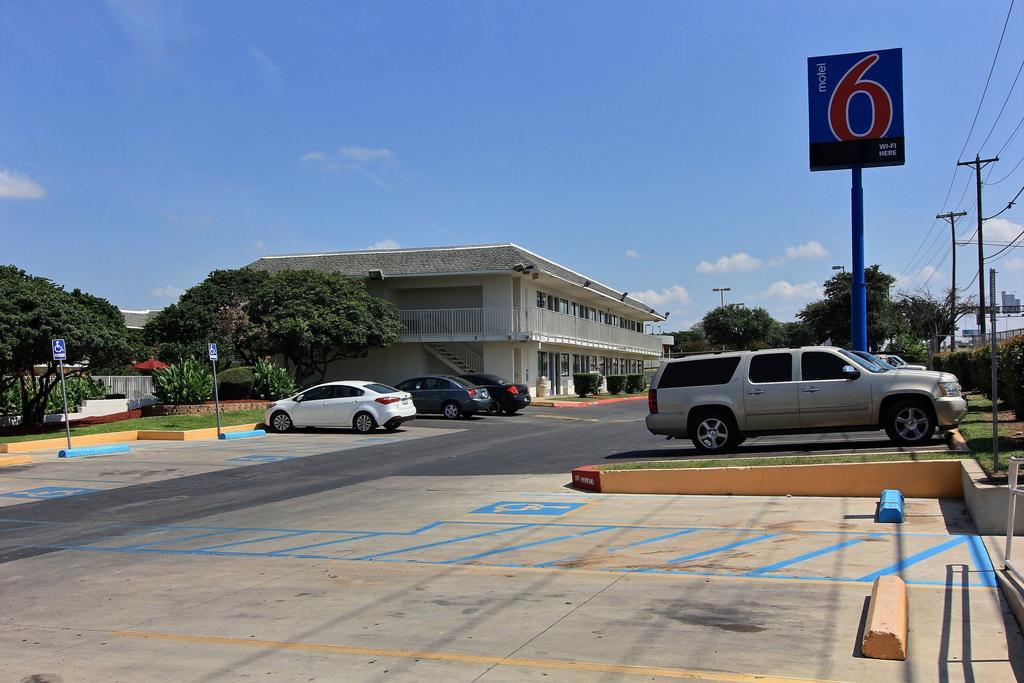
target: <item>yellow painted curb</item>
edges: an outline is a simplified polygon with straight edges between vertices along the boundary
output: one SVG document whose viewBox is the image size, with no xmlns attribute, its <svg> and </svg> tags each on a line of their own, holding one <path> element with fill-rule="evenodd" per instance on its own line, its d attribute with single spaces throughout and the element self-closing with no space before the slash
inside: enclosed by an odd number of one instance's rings
<svg viewBox="0 0 1024 683">
<path fill-rule="evenodd" d="M 26 455 L 22 455 L 18 456 L 0 456 L 0 467 L 4 467 L 28 464 L 33 461 L 33 457 Z"/>
<path fill-rule="evenodd" d="M 891 660 L 906 660 L 907 646 L 908 616 L 906 585 L 900 577 L 892 575 L 875 578 L 870 599 L 870 604 L 861 647 L 862 654 L 869 658 Z"/>
<path fill-rule="evenodd" d="M 831 463 L 803 465 L 663 469 L 599 470 L 600 492 L 693 495 L 721 495 L 877 497 L 883 489 L 898 488 L 906 497 L 929 498 L 963 498 L 962 467 L 959 460 L 935 460 L 862 463 Z"/>
<path fill-rule="evenodd" d="M 217 428 L 202 428 L 191 430 L 130 430 L 78 436 L 72 436 L 72 447 L 88 446 L 121 443 L 140 440 L 168 440 L 185 441 L 217 438 Z M 66 438 L 46 439 L 0 444 L 0 453 L 18 453 L 65 448 L 67 444 Z M 222 432 L 248 431 L 259 427 L 258 423 L 222 427 Z"/>
</svg>

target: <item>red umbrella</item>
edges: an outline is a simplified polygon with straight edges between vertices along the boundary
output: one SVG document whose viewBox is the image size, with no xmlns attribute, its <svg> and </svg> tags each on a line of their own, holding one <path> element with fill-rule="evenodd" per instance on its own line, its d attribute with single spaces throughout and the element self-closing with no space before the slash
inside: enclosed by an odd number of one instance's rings
<svg viewBox="0 0 1024 683">
<path fill-rule="evenodd" d="M 158 369 L 163 369 L 169 367 L 169 365 L 155 358 L 150 358 L 150 359 L 137 363 L 131 366 L 133 368 L 142 371 L 147 371 L 151 372 Z"/>
</svg>

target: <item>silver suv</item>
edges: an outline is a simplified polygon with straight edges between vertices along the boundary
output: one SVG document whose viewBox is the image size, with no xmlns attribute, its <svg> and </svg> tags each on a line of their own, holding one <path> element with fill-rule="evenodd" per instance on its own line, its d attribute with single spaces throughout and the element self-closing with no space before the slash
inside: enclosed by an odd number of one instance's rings
<svg viewBox="0 0 1024 683">
<path fill-rule="evenodd" d="M 937 427 L 946 430 L 956 426 L 968 411 L 956 376 L 946 373 L 912 370 L 893 371 L 841 348 L 811 347 L 702 354 L 664 362 L 654 376 L 649 393 L 649 411 L 645 423 L 652 434 L 691 439 L 696 449 L 708 453 L 728 452 L 748 437 L 772 434 L 885 429 L 890 439 L 901 445 L 921 445 L 930 441 Z"/>
</svg>

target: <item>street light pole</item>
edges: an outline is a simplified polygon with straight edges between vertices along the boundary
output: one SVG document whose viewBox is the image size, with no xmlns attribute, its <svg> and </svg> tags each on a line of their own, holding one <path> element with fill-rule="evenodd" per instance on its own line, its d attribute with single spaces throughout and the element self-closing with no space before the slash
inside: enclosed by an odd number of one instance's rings
<svg viewBox="0 0 1024 683">
<path fill-rule="evenodd" d="M 713 288 L 712 292 L 716 292 L 720 293 L 720 300 L 721 302 L 720 307 L 724 307 L 724 298 L 725 292 L 730 292 L 732 288 L 726 287 L 724 288 Z"/>
<path fill-rule="evenodd" d="M 833 271 L 841 271 L 844 275 L 845 273 L 845 266 L 841 265 L 833 265 L 832 268 Z"/>
</svg>

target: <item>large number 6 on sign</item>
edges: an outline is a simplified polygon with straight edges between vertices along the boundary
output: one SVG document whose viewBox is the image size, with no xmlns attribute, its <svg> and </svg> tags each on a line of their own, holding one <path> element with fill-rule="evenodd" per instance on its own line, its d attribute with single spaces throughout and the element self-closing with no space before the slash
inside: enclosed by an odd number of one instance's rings
<svg viewBox="0 0 1024 683">
<path fill-rule="evenodd" d="M 832 132 L 839 141 L 847 141 L 861 139 L 874 139 L 883 137 L 890 127 L 893 115 L 893 104 L 888 91 L 880 84 L 874 81 L 862 79 L 865 73 L 879 58 L 879 54 L 870 54 L 853 66 L 842 78 L 834 90 L 829 105 L 829 121 Z M 872 105 L 872 124 L 866 132 L 859 134 L 853 131 L 849 119 L 849 109 L 852 98 L 860 92 L 870 97 Z"/>
</svg>

